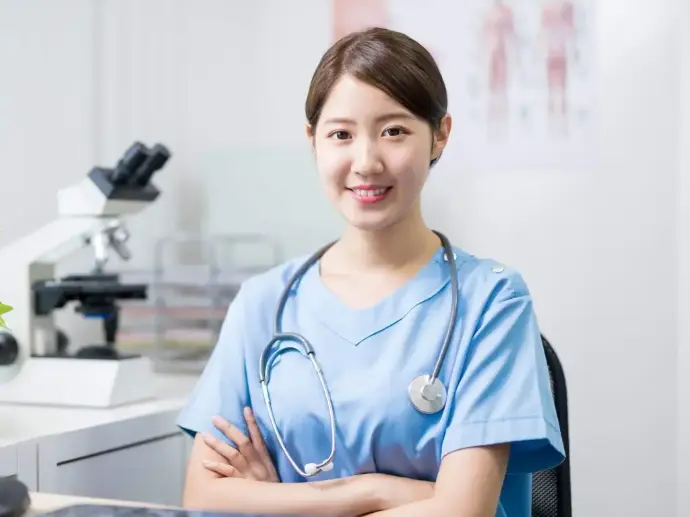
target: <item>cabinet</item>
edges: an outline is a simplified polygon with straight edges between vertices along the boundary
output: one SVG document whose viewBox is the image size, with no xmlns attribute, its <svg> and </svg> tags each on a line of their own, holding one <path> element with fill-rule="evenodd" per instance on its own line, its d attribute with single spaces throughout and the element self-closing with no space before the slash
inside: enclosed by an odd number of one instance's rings
<svg viewBox="0 0 690 517">
<path fill-rule="evenodd" d="M 18 471 L 17 450 L 15 445 L 6 445 L 4 446 L 0 444 L 0 478 L 18 475 Z"/>
<path fill-rule="evenodd" d="M 29 490 L 34 491 L 37 489 L 37 467 L 36 460 L 37 448 L 35 442 L 31 440 L 12 445 L 6 444 L 4 446 L 0 443 L 0 478 L 14 476 L 26 485 Z"/>
<path fill-rule="evenodd" d="M 126 419 L 58 435 L 43 438 L 38 445 L 38 488 L 43 492 L 92 497 L 119 499 L 180 506 L 186 466 L 187 439 L 174 425 L 175 411 Z"/>
<path fill-rule="evenodd" d="M 176 427 L 176 420 L 197 380 L 196 376 L 176 375 L 172 376 L 158 375 L 157 380 L 157 397 L 140 403 L 105 409 L 0 405 L 0 477 L 17 476 L 31 491 L 67 495 L 126 500 L 180 506 L 187 461 L 192 440 Z"/>
</svg>

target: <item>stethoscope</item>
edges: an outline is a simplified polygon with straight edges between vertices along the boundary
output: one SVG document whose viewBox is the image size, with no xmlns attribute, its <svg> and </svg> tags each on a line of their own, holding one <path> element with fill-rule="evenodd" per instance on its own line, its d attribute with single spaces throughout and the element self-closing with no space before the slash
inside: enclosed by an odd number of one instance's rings
<svg viewBox="0 0 690 517">
<path fill-rule="evenodd" d="M 332 242 L 320 249 L 312 256 L 295 272 L 282 292 L 275 315 L 273 336 L 261 355 L 259 365 L 259 378 L 270 421 L 279 445 L 292 467 L 303 477 L 311 477 L 321 472 L 326 472 L 332 470 L 335 451 L 335 419 L 333 405 L 322 371 L 313 347 L 307 339 L 299 334 L 280 331 L 283 311 L 292 288 L 302 277 L 308 269 L 316 263 L 335 242 Z M 277 425 L 271 404 L 267 383 L 268 354 L 273 346 L 280 341 L 293 341 L 300 345 L 311 362 L 317 374 L 327 403 L 331 430 L 331 450 L 328 458 L 318 463 L 307 463 L 303 469 L 296 463 L 287 449 Z M 447 395 L 445 386 L 438 377 L 449 348 L 457 318 L 458 306 L 458 280 L 454 253 L 451 244 L 443 234 L 435 232 L 440 239 L 444 250 L 444 258 L 449 263 L 452 299 L 449 319 L 445 337 L 432 374 L 423 374 L 415 378 L 408 387 L 409 398 L 413 406 L 420 412 L 426 414 L 433 414 L 442 410 L 445 405 Z"/>
</svg>

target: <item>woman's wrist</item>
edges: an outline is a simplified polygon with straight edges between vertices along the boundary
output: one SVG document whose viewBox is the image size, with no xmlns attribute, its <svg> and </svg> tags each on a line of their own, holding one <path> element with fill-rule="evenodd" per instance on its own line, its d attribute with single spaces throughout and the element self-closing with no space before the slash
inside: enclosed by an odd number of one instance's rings
<svg viewBox="0 0 690 517">
<path fill-rule="evenodd" d="M 362 513 L 369 513 L 383 510 L 388 508 L 391 501 L 389 494 L 389 483 L 387 483 L 387 476 L 382 474 L 374 473 L 369 474 L 364 474 L 360 476 L 361 480 L 360 495 L 366 502 L 367 506 Z"/>
<path fill-rule="evenodd" d="M 386 510 L 426 499 L 433 497 L 435 484 L 431 482 L 383 474 L 372 474 L 373 478 L 370 481 L 370 489 L 375 490 L 371 497 L 372 503 L 377 507 L 375 511 L 379 511 Z"/>
<path fill-rule="evenodd" d="M 323 481 L 319 481 L 308 483 L 321 492 L 324 497 L 324 502 L 327 506 L 335 505 L 327 510 L 330 515 L 333 509 L 336 514 L 340 514 L 338 508 L 342 509 L 346 515 L 363 515 L 385 509 L 384 488 L 384 480 L 380 474 L 362 474 L 349 477 Z"/>
</svg>

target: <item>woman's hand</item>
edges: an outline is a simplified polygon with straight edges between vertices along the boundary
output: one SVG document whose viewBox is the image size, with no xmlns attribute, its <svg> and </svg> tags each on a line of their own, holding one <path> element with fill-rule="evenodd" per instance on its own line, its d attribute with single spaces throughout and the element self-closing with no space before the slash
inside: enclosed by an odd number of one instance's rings
<svg viewBox="0 0 690 517">
<path fill-rule="evenodd" d="M 208 434 L 203 435 L 204 440 L 207 445 L 227 460 L 227 464 L 223 463 L 204 461 L 204 467 L 224 477 L 237 477 L 259 481 L 276 482 L 280 481 L 253 414 L 250 408 L 245 408 L 244 415 L 250 437 L 246 436 L 235 427 L 220 417 L 213 417 L 213 424 L 238 447 L 236 448 Z"/>
</svg>

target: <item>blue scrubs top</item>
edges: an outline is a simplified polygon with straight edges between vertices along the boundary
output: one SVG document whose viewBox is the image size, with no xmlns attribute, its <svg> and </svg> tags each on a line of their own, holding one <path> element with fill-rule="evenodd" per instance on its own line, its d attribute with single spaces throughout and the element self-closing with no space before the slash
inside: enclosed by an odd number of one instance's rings
<svg viewBox="0 0 690 517">
<path fill-rule="evenodd" d="M 309 479 L 318 480 L 376 472 L 432 481 L 436 479 L 443 456 L 462 448 L 510 442 L 511 452 L 497 515 L 503 517 L 530 517 L 532 472 L 557 466 L 564 458 L 564 449 L 550 387 L 550 381 L 539 330 L 527 286 L 517 271 L 455 249 L 459 285 L 459 310 L 454 334 L 440 377 L 449 392 L 444 410 L 431 416 L 417 411 L 408 399 L 408 385 L 416 376 L 432 372 L 446 332 L 451 303 L 449 267 L 441 247 L 430 262 L 402 287 L 369 309 L 353 309 L 344 304 L 322 283 L 317 266 L 313 266 L 293 288 L 283 314 L 282 331 L 300 333 L 312 342 L 333 400 L 337 427 L 334 469 Z M 178 425 L 191 435 L 205 431 L 228 441 L 211 423 L 212 416 L 220 415 L 246 433 L 242 410 L 246 405 L 252 407 L 282 482 L 303 482 L 281 451 L 273 433 L 259 383 L 258 365 L 261 352 L 271 339 L 278 300 L 291 275 L 307 257 L 291 261 L 246 281 L 229 309 L 218 342 L 186 406 L 179 416 Z M 310 361 L 289 343 L 281 343 L 271 355 L 268 386 L 275 417 L 287 447 L 298 464 L 319 463 L 330 454 L 330 428 L 326 401 Z"/>
</svg>

